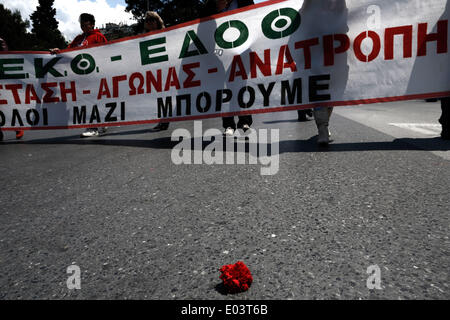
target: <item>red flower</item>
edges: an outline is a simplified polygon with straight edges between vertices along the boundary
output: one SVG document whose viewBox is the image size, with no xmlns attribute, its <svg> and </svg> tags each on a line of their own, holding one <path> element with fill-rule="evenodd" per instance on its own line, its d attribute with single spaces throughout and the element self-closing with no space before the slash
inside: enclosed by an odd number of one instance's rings
<svg viewBox="0 0 450 320">
<path fill-rule="evenodd" d="M 220 268 L 221 273 L 220 278 L 222 280 L 225 287 L 229 293 L 237 293 L 245 291 L 249 288 L 253 280 L 251 273 L 247 266 L 243 262 L 239 261 L 233 265 L 225 265 Z"/>
</svg>

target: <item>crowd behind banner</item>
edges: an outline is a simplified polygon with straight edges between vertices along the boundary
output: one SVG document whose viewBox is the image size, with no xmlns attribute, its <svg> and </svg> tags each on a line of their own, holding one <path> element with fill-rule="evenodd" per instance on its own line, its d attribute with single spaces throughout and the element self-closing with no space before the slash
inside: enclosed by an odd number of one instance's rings
<svg viewBox="0 0 450 320">
<path fill-rule="evenodd" d="M 156 12 L 147 12 L 144 19 L 144 33 L 137 38 L 108 44 L 107 40 L 95 26 L 95 16 L 89 13 L 80 14 L 79 21 L 82 32 L 65 49 L 49 48 L 51 55 L 15 53 L 4 55 L 0 70 L 0 128 L 16 131 L 16 139 L 22 138 L 24 129 L 86 128 L 81 137 L 104 135 L 108 126 L 133 124 L 158 123 L 154 131 L 167 130 L 171 121 L 198 119 L 221 116 L 224 136 L 233 136 L 236 129 L 250 130 L 253 114 L 297 109 L 299 122 L 307 120 L 307 115 L 314 117 L 317 127 L 319 144 L 326 145 L 331 141 L 329 122 L 334 106 L 441 96 L 442 114 L 439 121 L 442 125 L 441 138 L 450 140 L 450 99 L 443 97 L 450 93 L 448 45 L 448 3 L 443 0 L 432 0 L 429 6 L 414 6 L 415 1 L 402 1 L 402 7 L 391 5 L 385 16 L 385 22 L 376 29 L 367 31 L 368 16 L 361 9 L 367 1 L 339 0 L 274 1 L 252 7 L 253 0 L 211 0 L 206 2 L 200 18 L 206 19 L 164 30 L 164 22 Z M 7 51 L 7 45 L 2 39 L 1 50 Z M 413 16 L 397 14 L 406 10 Z M 379 0 L 374 4 L 387 5 Z M 372 46 L 365 46 L 371 40 Z"/>
</svg>

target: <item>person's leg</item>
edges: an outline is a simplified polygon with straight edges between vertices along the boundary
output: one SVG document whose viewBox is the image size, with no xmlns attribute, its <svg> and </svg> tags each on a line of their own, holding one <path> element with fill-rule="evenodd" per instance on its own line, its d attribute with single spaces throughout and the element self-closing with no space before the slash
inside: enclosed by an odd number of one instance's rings
<svg viewBox="0 0 450 320">
<path fill-rule="evenodd" d="M 222 125 L 225 130 L 224 133 L 224 135 L 228 136 L 232 136 L 233 135 L 235 130 L 236 130 L 236 125 L 234 121 L 234 117 L 223 117 L 222 120 Z"/>
<path fill-rule="evenodd" d="M 449 140 L 450 140 L 450 97 L 446 97 L 441 99 L 441 108 L 442 112 L 440 117 L 439 122 L 442 126 L 442 130 L 441 135 L 442 139 Z"/>
<path fill-rule="evenodd" d="M 320 107 L 314 109 L 314 116 L 315 120 L 318 130 L 318 143 L 322 145 L 327 145 L 330 141 L 330 137 L 331 135 L 329 131 L 329 121 L 333 108 L 329 107 Z"/>
<path fill-rule="evenodd" d="M 304 122 L 302 121 L 307 121 L 307 115 L 306 117 L 307 113 L 306 110 L 297 110 L 298 116 L 298 121 Z"/>
<path fill-rule="evenodd" d="M 0 141 L 4 140 L 3 139 L 3 133 L 0 129 Z"/>
<path fill-rule="evenodd" d="M 312 117 L 313 117 L 313 110 L 311 109 L 304 109 L 300 110 L 297 110 L 298 116 L 298 121 L 302 122 L 307 121 L 309 120 L 307 116 Z"/>
<path fill-rule="evenodd" d="M 238 116 L 238 121 L 237 128 L 241 128 L 245 131 L 249 129 L 252 124 L 252 116 L 250 115 L 246 115 L 242 116 Z"/>
<path fill-rule="evenodd" d="M 224 129 L 229 128 L 229 127 L 235 130 L 236 129 L 236 125 L 234 121 L 234 117 L 223 117 L 222 120 L 222 125 Z"/>
</svg>

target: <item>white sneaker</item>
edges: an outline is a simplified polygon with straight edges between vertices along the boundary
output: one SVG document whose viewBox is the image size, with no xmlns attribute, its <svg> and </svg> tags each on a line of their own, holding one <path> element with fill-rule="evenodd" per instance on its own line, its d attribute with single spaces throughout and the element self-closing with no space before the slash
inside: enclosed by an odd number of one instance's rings
<svg viewBox="0 0 450 320">
<path fill-rule="evenodd" d="M 98 129 L 88 129 L 80 135 L 82 136 L 80 137 L 89 137 L 98 136 L 99 134 L 99 133 Z"/>
<path fill-rule="evenodd" d="M 244 124 L 242 127 L 243 131 L 245 132 L 250 129 L 250 126 L 248 124 Z"/>
<path fill-rule="evenodd" d="M 234 135 L 234 129 L 230 127 L 229 127 L 227 128 L 226 128 L 223 134 L 225 136 L 229 136 L 229 137 Z"/>
</svg>

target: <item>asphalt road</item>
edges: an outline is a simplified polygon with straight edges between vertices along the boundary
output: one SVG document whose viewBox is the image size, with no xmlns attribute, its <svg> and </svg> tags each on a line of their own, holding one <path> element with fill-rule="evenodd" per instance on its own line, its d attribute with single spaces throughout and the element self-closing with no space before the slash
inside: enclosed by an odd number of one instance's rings
<svg viewBox="0 0 450 320">
<path fill-rule="evenodd" d="M 193 135 L 193 122 L 172 123 L 168 131 L 152 132 L 149 126 L 111 128 L 106 136 L 80 140 L 80 130 L 40 131 L 26 132 L 23 141 L 15 141 L 11 132 L 6 132 L 6 139 L 0 146 L 0 299 L 354 299 L 450 299 L 449 276 L 450 142 L 439 139 L 439 103 L 411 102 L 336 108 L 332 118 L 331 129 L 334 141 L 328 148 L 317 148 L 315 122 L 296 122 L 296 111 L 253 116 L 254 129 L 279 129 L 279 171 L 274 175 L 261 175 L 261 164 L 173 164 L 171 154 L 178 141 L 171 141 L 171 134 L 175 128 L 186 128 Z M 247 292 L 234 295 L 225 294 L 220 286 L 219 267 L 240 260 L 248 265 L 255 281 Z M 67 289 L 67 267 L 78 265 L 81 272 L 81 289 Z M 369 289 L 367 268 L 377 264 L 381 273 L 381 289 Z M 220 119 L 202 121 L 203 129 L 222 127 Z"/>
</svg>

